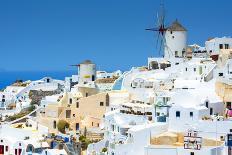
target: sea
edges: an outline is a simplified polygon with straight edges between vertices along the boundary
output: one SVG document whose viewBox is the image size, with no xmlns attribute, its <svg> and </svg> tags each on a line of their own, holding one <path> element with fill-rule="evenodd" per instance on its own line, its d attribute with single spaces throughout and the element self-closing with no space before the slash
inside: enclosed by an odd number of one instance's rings
<svg viewBox="0 0 232 155">
<path fill-rule="evenodd" d="M 68 71 L 0 71 L 0 90 L 4 89 L 6 86 L 10 85 L 16 81 L 17 80 L 21 80 L 25 81 L 28 80 L 38 80 L 43 78 L 44 77 L 51 77 L 55 79 L 63 80 L 66 78 L 64 77 L 69 77 L 73 75 L 77 74 L 74 70 L 70 70 Z"/>
</svg>

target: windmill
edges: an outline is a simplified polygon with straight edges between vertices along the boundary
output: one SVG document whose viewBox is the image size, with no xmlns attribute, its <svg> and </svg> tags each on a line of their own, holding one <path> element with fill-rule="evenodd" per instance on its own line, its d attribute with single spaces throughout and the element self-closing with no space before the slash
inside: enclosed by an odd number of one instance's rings
<svg viewBox="0 0 232 155">
<path fill-rule="evenodd" d="M 157 32 L 156 49 L 158 46 L 158 44 L 160 44 L 159 47 L 159 56 L 162 49 L 163 51 L 165 46 L 166 48 L 165 34 L 167 30 L 167 28 L 165 24 L 165 14 L 164 3 L 161 3 L 160 6 L 160 10 L 157 14 L 157 23 L 156 27 L 152 28 L 148 28 L 144 30 L 155 32 Z"/>
</svg>

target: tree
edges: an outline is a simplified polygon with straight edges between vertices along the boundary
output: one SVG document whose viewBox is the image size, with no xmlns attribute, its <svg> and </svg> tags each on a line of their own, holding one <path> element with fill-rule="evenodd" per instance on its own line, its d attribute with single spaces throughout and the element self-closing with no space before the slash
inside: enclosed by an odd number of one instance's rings
<svg viewBox="0 0 232 155">
<path fill-rule="evenodd" d="M 105 146 L 102 150 L 102 152 L 105 152 L 103 153 L 107 152 L 107 148 Z"/>
<path fill-rule="evenodd" d="M 64 120 L 60 120 L 57 125 L 58 130 L 62 133 L 65 133 L 65 129 L 68 128 L 69 128 L 70 124 L 69 126 L 69 123 Z"/>
<path fill-rule="evenodd" d="M 86 125 L 84 129 L 84 134 L 83 134 L 86 138 L 87 134 L 87 130 Z"/>
</svg>

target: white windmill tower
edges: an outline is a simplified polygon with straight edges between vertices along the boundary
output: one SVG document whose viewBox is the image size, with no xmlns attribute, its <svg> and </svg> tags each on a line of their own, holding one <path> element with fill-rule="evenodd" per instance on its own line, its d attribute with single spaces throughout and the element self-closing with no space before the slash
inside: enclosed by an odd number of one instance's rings
<svg viewBox="0 0 232 155">
<path fill-rule="evenodd" d="M 164 53 L 164 58 L 168 59 L 175 58 L 180 58 L 185 56 L 185 53 L 187 45 L 187 30 L 176 20 L 171 24 L 172 25 L 168 27 L 165 32 Z"/>
</svg>

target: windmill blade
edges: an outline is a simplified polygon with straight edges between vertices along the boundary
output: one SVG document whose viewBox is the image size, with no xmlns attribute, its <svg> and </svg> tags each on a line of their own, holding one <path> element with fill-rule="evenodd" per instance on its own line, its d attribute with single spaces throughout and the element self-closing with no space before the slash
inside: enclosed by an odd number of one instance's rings
<svg viewBox="0 0 232 155">
<path fill-rule="evenodd" d="M 156 25 L 156 27 L 155 28 L 151 28 L 145 29 L 149 31 L 157 32 L 156 44 L 156 48 L 159 54 L 160 57 L 161 50 L 163 50 L 166 43 L 165 42 L 165 34 L 167 30 L 166 26 L 165 25 L 165 20 L 166 16 L 165 13 L 164 4 L 163 0 L 161 0 L 160 7 L 160 8 L 156 15 L 157 20 Z"/>
<path fill-rule="evenodd" d="M 162 23 L 162 25 L 165 21 L 165 11 L 164 4 L 164 0 L 161 0 L 160 7 L 160 11 L 161 17 L 162 21 L 161 19 Z"/>
<path fill-rule="evenodd" d="M 68 66 L 74 67 L 78 67 L 80 65 L 76 64 L 73 64 L 75 65 L 70 65 Z"/>
<path fill-rule="evenodd" d="M 157 28 L 148 28 L 144 30 L 151 31 L 159 31 L 159 29 Z"/>
<path fill-rule="evenodd" d="M 160 57 L 160 53 L 162 49 L 163 46 L 164 48 L 163 44 L 164 46 L 163 42 L 164 44 L 163 37 L 161 37 L 159 50 L 159 55 Z"/>
<path fill-rule="evenodd" d="M 160 27 L 161 23 L 161 19 L 158 12 L 157 13 L 157 20 L 156 18 L 157 22 L 157 27 Z"/>
<path fill-rule="evenodd" d="M 163 4 L 162 4 L 161 8 L 162 6 L 161 10 L 162 8 L 162 17 L 161 15 L 162 19 L 162 24 L 164 27 L 165 23 L 165 12 Z"/>
<path fill-rule="evenodd" d="M 156 49 L 157 49 L 160 37 L 160 32 L 159 32 L 157 37 L 156 44 Z"/>
<path fill-rule="evenodd" d="M 164 38 L 164 49 L 165 47 L 167 51 L 169 56 L 173 56 L 173 53 L 172 53 L 170 48 L 169 47 L 166 43 L 166 38 Z"/>
</svg>

